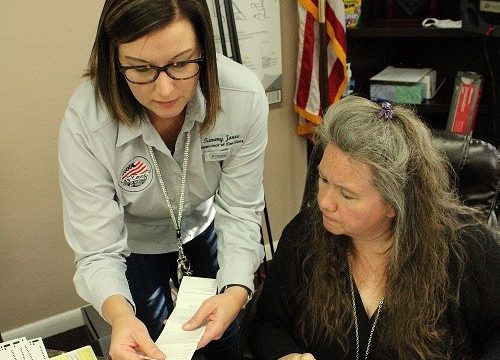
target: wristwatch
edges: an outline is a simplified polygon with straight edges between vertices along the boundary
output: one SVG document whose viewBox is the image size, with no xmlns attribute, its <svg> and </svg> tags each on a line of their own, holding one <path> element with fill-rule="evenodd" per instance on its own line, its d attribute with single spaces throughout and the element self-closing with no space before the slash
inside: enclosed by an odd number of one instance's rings
<svg viewBox="0 0 500 360">
<path fill-rule="evenodd" d="M 247 292 L 248 293 L 247 298 L 245 305 L 252 299 L 253 294 L 251 290 L 245 286 L 240 284 L 228 284 L 221 289 L 219 293 L 221 294 L 223 293 L 230 287 L 236 286 L 244 288 Z"/>
</svg>

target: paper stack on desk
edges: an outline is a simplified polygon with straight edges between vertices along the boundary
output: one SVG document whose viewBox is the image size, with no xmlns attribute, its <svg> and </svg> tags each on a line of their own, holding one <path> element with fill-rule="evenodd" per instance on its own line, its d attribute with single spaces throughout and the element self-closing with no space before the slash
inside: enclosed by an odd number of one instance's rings
<svg viewBox="0 0 500 360">
<path fill-rule="evenodd" d="M 49 360 L 49 357 L 43 342 L 42 338 L 37 338 L 29 340 L 24 337 L 0 343 L 0 360 Z M 96 356 L 91 346 L 85 346 L 75 350 L 63 353 L 53 357 L 50 360 L 97 360 Z"/>
<path fill-rule="evenodd" d="M 91 346 L 89 345 L 83 347 L 73 350 L 74 351 L 65 352 L 56 356 L 50 358 L 50 360 L 97 360 L 97 358 Z"/>
<path fill-rule="evenodd" d="M 29 340 L 24 337 L 0 343 L 0 360 L 24 360 L 28 359 L 37 360 L 48 360 L 49 358 L 43 342 L 41 338 L 37 338 Z"/>
</svg>

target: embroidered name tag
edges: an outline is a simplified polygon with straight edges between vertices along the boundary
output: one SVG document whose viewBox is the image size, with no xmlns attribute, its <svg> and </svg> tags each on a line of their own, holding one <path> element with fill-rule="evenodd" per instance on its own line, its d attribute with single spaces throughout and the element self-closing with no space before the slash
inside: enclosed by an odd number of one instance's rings
<svg viewBox="0 0 500 360">
<path fill-rule="evenodd" d="M 222 161 L 228 158 L 230 153 L 230 150 L 228 149 L 223 149 L 225 150 L 206 152 L 204 153 L 205 161 Z"/>
</svg>

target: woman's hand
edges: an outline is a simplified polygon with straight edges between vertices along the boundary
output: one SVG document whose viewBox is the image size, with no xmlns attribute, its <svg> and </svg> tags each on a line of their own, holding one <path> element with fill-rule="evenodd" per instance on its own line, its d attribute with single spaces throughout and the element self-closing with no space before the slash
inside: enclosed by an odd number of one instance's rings
<svg viewBox="0 0 500 360">
<path fill-rule="evenodd" d="M 112 328 L 110 349 L 109 354 L 113 360 L 140 360 L 140 355 L 148 357 L 152 359 L 159 360 L 165 359 L 165 355 L 163 354 L 152 340 L 145 325 L 135 316 L 133 309 L 129 302 L 123 297 L 118 295 L 114 295 L 105 300 L 103 307 L 103 314 L 105 318 L 110 324 Z"/>
<path fill-rule="evenodd" d="M 292 353 L 278 359 L 279 360 L 315 360 L 314 356 L 312 354 L 308 353 L 301 354 L 297 353 Z"/>
<path fill-rule="evenodd" d="M 206 323 L 206 328 L 204 333 L 198 344 L 198 349 L 206 346 L 210 341 L 220 339 L 225 331 L 238 315 L 241 309 L 246 302 L 248 293 L 246 289 L 240 286 L 233 286 L 226 289 L 224 293 L 212 297 L 204 301 L 196 313 L 182 328 L 187 331 L 193 330 Z"/>
<path fill-rule="evenodd" d="M 133 315 L 122 315 L 113 320 L 110 349 L 110 355 L 113 360 L 138 360 L 140 359 L 139 355 L 143 355 L 156 360 L 161 360 L 165 359 L 165 356 L 159 349 L 150 337 L 146 327 L 142 322 Z"/>
</svg>

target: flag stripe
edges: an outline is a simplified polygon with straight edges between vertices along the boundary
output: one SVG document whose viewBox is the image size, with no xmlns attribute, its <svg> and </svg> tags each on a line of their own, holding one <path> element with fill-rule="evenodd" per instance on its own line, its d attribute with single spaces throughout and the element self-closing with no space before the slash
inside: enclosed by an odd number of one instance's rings
<svg viewBox="0 0 500 360">
<path fill-rule="evenodd" d="M 123 179 L 127 177 L 132 175 L 144 173 L 147 169 L 146 165 L 143 163 L 139 161 L 136 161 L 123 173 L 122 178 Z"/>
<path fill-rule="evenodd" d="M 343 90 L 342 82 L 346 81 L 343 75 L 343 71 L 344 65 L 337 59 L 334 64 L 330 73 L 328 80 L 328 85 L 330 89 L 334 89 L 338 90 L 334 93 L 330 93 L 330 102 L 331 104 L 338 100 L 342 94 Z M 339 90 L 342 89 L 342 92 Z"/>
<path fill-rule="evenodd" d="M 299 80 L 297 91 L 297 105 L 301 108 L 305 108 L 309 97 L 310 84 L 313 70 L 313 56 L 315 48 L 314 37 L 314 29 L 315 21 L 313 17 L 309 12 L 306 15 L 304 35 L 302 55 L 302 60 L 300 66 L 300 71 Z"/>
<path fill-rule="evenodd" d="M 318 0 L 298 0 L 299 28 L 300 32 L 299 43 L 299 51 L 297 65 L 297 79 L 295 91 L 295 110 L 301 119 L 298 129 L 298 133 L 307 134 L 314 132 L 313 127 L 321 122 L 321 112 L 319 73 L 319 19 Z M 340 0 L 325 0 L 325 11 L 327 51 L 327 82 L 330 104 L 340 99 L 347 82 L 346 75 L 346 47 L 344 2 Z"/>
</svg>

